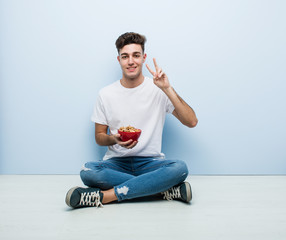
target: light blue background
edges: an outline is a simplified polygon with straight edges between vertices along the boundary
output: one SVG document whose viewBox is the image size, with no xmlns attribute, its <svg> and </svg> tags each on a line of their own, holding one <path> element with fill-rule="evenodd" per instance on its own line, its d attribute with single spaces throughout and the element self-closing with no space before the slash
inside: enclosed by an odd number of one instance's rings
<svg viewBox="0 0 286 240">
<path fill-rule="evenodd" d="M 146 52 L 148 57 L 147 63 L 152 64 L 152 58 L 156 57 L 158 63 L 167 73 L 172 84 L 177 91 L 196 111 L 199 121 L 198 126 L 192 130 L 183 126 L 171 115 L 167 117 L 164 131 L 163 150 L 168 158 L 177 158 L 185 160 L 189 166 L 191 174 L 286 174 L 286 168 L 286 90 L 285 76 L 286 72 L 286 2 L 281 0 L 195 1 L 127 1 L 25 0 L 1 0 L 0 7 L 1 26 L 0 31 L 1 36 L 0 129 L 1 133 L 0 166 L 0 174 L 77 174 L 83 163 L 101 158 L 106 148 L 97 146 L 94 139 L 94 126 L 90 119 L 92 108 L 100 88 L 121 78 L 121 71 L 116 58 L 117 54 L 114 42 L 120 34 L 129 31 L 139 32 L 147 36 Z"/>
</svg>

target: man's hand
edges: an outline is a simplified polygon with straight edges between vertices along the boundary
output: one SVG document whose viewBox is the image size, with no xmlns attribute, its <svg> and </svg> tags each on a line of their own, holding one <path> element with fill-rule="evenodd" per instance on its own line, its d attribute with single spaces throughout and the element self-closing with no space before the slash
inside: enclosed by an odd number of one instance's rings
<svg viewBox="0 0 286 240">
<path fill-rule="evenodd" d="M 171 87 L 167 76 L 162 70 L 163 69 L 159 68 L 156 62 L 155 58 L 153 58 L 154 65 L 156 70 L 156 72 L 154 72 L 146 63 L 146 66 L 149 71 L 153 76 L 153 78 L 154 84 L 162 90 L 163 90 L 167 89 Z"/>
<path fill-rule="evenodd" d="M 121 141 L 120 134 L 108 135 L 107 133 L 108 127 L 109 126 L 96 123 L 95 124 L 95 139 L 97 144 L 101 146 L 111 146 L 115 144 L 119 144 L 122 147 L 129 149 L 135 147 L 138 142 L 139 141 L 134 141 L 131 139 L 125 142 Z"/>
<path fill-rule="evenodd" d="M 146 63 L 146 66 L 149 71 L 153 76 L 153 80 L 155 85 L 159 87 L 167 96 L 172 103 L 175 108 L 173 112 L 173 115 L 183 124 L 189 127 L 194 127 L 196 126 L 198 121 L 196 117 L 196 115 L 192 108 L 179 96 L 171 86 L 168 79 L 167 75 L 163 72 L 161 68 L 159 68 L 156 62 L 155 58 L 153 58 L 154 65 L 156 70 L 156 72 L 154 72 Z"/>
<path fill-rule="evenodd" d="M 131 149 L 137 145 L 138 141 L 133 141 L 132 139 L 128 139 L 130 140 L 123 142 L 122 140 L 121 142 L 120 134 L 116 134 L 112 135 L 114 138 L 116 143 L 118 144 L 122 147 L 129 149 Z"/>
</svg>

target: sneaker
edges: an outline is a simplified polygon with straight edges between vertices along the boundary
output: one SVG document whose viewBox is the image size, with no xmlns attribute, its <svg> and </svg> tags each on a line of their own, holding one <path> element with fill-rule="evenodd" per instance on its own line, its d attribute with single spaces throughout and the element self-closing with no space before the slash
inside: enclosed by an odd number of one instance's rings
<svg viewBox="0 0 286 240">
<path fill-rule="evenodd" d="M 161 193 L 161 194 L 165 195 L 163 197 L 163 199 L 170 201 L 174 199 L 178 199 L 188 203 L 189 202 L 191 201 L 192 197 L 192 193 L 190 183 L 186 182 L 184 182 L 178 185 L 173 187 L 166 191 Z"/>
<path fill-rule="evenodd" d="M 97 207 L 101 207 L 103 206 L 101 202 L 103 198 L 103 194 L 99 188 L 89 188 L 75 187 L 70 189 L 67 193 L 66 198 L 65 200 L 67 205 L 73 208 L 87 207 L 91 207 L 95 206 Z"/>
</svg>

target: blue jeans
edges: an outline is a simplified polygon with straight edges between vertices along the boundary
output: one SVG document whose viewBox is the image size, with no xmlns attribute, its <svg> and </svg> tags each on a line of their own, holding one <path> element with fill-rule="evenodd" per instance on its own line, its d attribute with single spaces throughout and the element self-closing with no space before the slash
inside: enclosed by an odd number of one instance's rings
<svg viewBox="0 0 286 240">
<path fill-rule="evenodd" d="M 166 160 L 161 158 L 143 157 L 126 157 L 122 158 L 113 158 L 102 161 L 89 162 L 84 165 L 80 173 L 81 178 L 84 184 L 90 187 L 96 187 L 105 190 L 114 188 L 118 201 L 152 195 L 165 191 L 174 186 L 184 181 L 188 175 L 188 169 L 184 161 L 178 160 Z"/>
</svg>

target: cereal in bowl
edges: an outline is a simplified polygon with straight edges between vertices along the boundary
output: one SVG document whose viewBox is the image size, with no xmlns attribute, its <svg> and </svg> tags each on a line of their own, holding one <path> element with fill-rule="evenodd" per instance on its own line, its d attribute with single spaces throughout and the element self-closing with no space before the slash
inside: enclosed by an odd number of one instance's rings
<svg viewBox="0 0 286 240">
<path fill-rule="evenodd" d="M 129 125 L 130 126 L 125 127 L 121 127 L 120 126 L 119 131 L 126 132 L 140 132 L 140 130 L 135 128 L 134 127 Z"/>
</svg>

